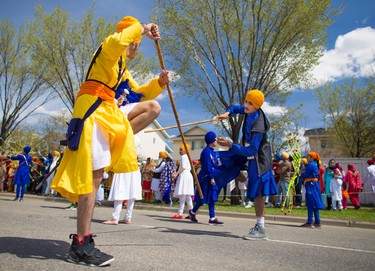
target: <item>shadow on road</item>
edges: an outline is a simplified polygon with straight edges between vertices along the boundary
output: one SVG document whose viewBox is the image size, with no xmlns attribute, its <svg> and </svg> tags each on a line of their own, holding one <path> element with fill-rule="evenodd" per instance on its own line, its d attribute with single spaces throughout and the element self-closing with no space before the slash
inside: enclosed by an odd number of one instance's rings
<svg viewBox="0 0 375 271">
<path fill-rule="evenodd" d="M 15 255 L 20 258 L 24 258 L 41 259 L 52 259 L 65 260 L 65 257 L 69 249 L 70 245 L 68 242 L 52 240 L 36 239 L 25 238 L 17 237 L 0 237 L 0 254 L 5 253 L 9 253 Z"/>
</svg>

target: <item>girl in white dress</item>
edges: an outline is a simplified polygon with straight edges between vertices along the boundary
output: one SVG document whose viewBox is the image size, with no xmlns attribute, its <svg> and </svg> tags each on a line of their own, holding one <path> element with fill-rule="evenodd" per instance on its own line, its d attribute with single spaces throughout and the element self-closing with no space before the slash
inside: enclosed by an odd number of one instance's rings
<svg viewBox="0 0 375 271">
<path fill-rule="evenodd" d="M 132 214 L 134 207 L 135 200 L 142 200 L 141 174 L 140 170 L 131 172 L 114 174 L 110 191 L 108 198 L 108 201 L 114 201 L 114 209 L 112 215 L 112 220 L 104 221 L 103 224 L 111 225 L 124 224 L 131 224 Z M 125 105 L 119 108 L 124 114 L 127 118 L 129 113 L 138 103 L 133 103 Z M 124 218 L 120 221 L 120 216 L 124 199 L 127 200 L 126 211 Z M 134 141 L 136 149 L 136 152 L 139 152 L 140 146 L 140 139 L 134 134 Z"/>
<path fill-rule="evenodd" d="M 184 145 L 180 145 L 179 151 L 181 158 L 180 167 L 178 171 L 171 176 L 174 178 L 178 177 L 174 191 L 174 197 L 179 198 L 179 205 L 178 214 L 171 217 L 171 218 L 176 219 L 183 219 L 183 214 L 185 203 L 185 201 L 188 206 L 188 210 L 191 210 L 193 207 L 192 201 L 192 197 L 194 194 L 194 182 L 193 177 L 191 173 L 191 168 L 187 154 Z M 190 146 L 186 143 L 187 151 L 190 151 Z"/>
<path fill-rule="evenodd" d="M 342 181 L 340 178 L 340 171 L 337 169 L 335 169 L 334 172 L 334 176 L 331 180 L 330 185 L 330 190 L 332 197 L 332 210 L 335 211 L 336 211 L 336 204 L 338 205 L 339 211 L 342 211 L 343 207 L 342 206 Z"/>
</svg>

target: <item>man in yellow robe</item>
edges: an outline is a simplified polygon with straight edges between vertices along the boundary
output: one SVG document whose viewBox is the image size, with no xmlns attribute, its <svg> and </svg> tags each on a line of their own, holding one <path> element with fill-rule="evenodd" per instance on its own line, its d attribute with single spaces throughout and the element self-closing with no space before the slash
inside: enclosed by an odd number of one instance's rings
<svg viewBox="0 0 375 271">
<path fill-rule="evenodd" d="M 137 52 L 143 35 L 153 40 L 160 39 L 158 26 L 154 24 L 141 25 L 136 18 L 126 16 L 117 25 L 117 31 L 105 39 L 93 60 L 88 72 L 86 81 L 82 85 L 76 99 L 73 112 L 73 118 L 82 118 L 91 106 L 99 97 L 103 100 L 97 109 L 85 120 L 83 129 L 77 150 L 73 151 L 67 148 L 54 178 L 51 188 L 58 192 L 72 202 L 78 202 L 77 219 L 77 234 L 70 234 L 72 241 L 67 260 L 75 263 L 98 266 L 107 266 L 113 261 L 115 257 L 99 251 L 96 247 L 90 230 L 97 191 L 102 180 L 103 170 L 111 170 L 116 173 L 131 172 L 138 169 L 132 126 L 123 113 L 119 110 L 115 101 L 115 89 L 122 80 L 129 76 L 125 63 L 126 57 L 133 58 Z M 166 84 L 171 80 L 168 72 L 163 71 L 157 81 L 153 80 L 148 87 L 141 89 L 146 99 L 152 99 L 160 94 Z M 134 120 L 134 125 L 153 117 L 142 104 L 132 116 Z M 146 111 L 146 115 L 143 119 L 137 117 Z M 140 125 L 136 129 L 144 128 Z"/>
</svg>

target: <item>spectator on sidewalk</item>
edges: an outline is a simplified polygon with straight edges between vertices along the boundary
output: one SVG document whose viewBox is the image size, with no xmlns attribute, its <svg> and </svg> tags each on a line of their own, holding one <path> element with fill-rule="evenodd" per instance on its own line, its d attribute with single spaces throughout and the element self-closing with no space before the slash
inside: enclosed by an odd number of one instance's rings
<svg viewBox="0 0 375 271">
<path fill-rule="evenodd" d="M 350 200 L 356 210 L 360 208 L 359 193 L 362 192 L 363 188 L 361 181 L 361 178 L 359 173 L 354 165 L 355 164 L 348 164 L 348 169 L 347 173 L 346 178 L 348 185 L 348 191 Z"/>
</svg>

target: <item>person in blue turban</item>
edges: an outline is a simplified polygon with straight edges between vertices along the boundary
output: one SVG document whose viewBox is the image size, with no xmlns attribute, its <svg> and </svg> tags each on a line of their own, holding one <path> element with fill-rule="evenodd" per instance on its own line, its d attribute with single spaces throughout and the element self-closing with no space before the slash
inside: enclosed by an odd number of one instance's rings
<svg viewBox="0 0 375 271">
<path fill-rule="evenodd" d="M 215 181 L 215 175 L 217 174 L 219 165 L 217 157 L 215 153 L 214 148 L 217 146 L 216 135 L 214 132 L 210 131 L 205 136 L 206 147 L 202 151 L 200 157 L 201 169 L 197 176 L 199 181 L 203 196 L 202 199 L 197 191 L 194 198 L 195 204 L 193 209 L 189 210 L 189 214 L 190 220 L 197 223 L 198 221 L 196 217 L 196 214 L 199 208 L 204 204 L 208 204 L 209 214 L 209 218 L 208 225 L 220 225 L 224 224 L 215 217 L 215 203 L 218 199 L 218 187 Z"/>
<path fill-rule="evenodd" d="M 11 156 L 11 160 L 15 160 L 19 161 L 19 165 L 14 179 L 14 184 L 17 185 L 15 201 L 19 200 L 20 202 L 23 201 L 26 188 L 26 187 L 30 182 L 30 167 L 32 162 L 32 158 L 29 154 L 31 150 L 31 146 L 25 146 L 23 150 L 23 154 L 22 154 L 15 156 Z"/>
</svg>

